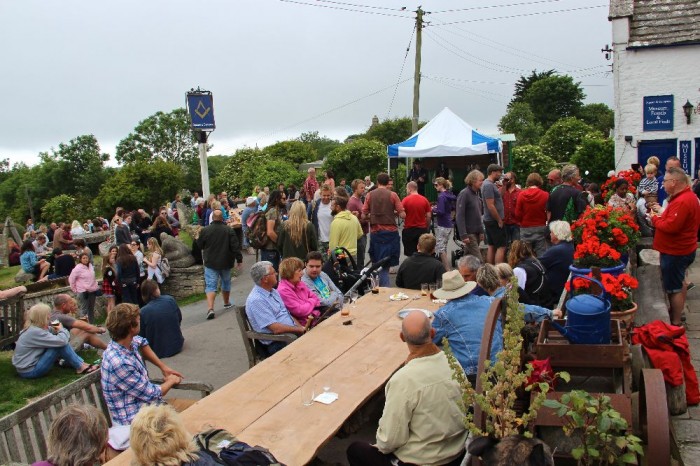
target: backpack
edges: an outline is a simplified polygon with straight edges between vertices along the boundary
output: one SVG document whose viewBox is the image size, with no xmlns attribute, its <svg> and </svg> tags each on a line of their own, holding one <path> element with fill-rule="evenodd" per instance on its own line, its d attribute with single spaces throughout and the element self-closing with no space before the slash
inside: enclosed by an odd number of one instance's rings
<svg viewBox="0 0 700 466">
<path fill-rule="evenodd" d="M 165 278 L 169 277 L 169 276 L 171 272 L 171 268 L 168 260 L 166 257 L 162 257 L 160 261 L 159 262 L 158 267 L 160 270 L 163 277 Z"/>
<path fill-rule="evenodd" d="M 249 216 L 248 223 L 249 227 L 246 233 L 247 238 L 250 245 L 251 246 L 256 249 L 263 249 L 268 240 L 267 231 L 267 222 L 264 212 L 259 212 Z"/>
<path fill-rule="evenodd" d="M 587 205 L 588 201 L 588 193 L 584 191 L 578 192 L 574 195 L 570 197 L 567 203 L 564 214 L 563 219 L 564 220 L 571 224 L 577 220 L 583 211 L 584 210 L 579 210 L 578 205 Z"/>
<path fill-rule="evenodd" d="M 195 442 L 200 451 L 208 455 L 218 464 L 233 466 L 284 466 L 276 460 L 274 456 L 265 448 L 258 446 L 253 447 L 244 442 L 240 441 L 229 432 L 223 429 L 211 429 L 202 432 L 194 436 Z"/>
</svg>

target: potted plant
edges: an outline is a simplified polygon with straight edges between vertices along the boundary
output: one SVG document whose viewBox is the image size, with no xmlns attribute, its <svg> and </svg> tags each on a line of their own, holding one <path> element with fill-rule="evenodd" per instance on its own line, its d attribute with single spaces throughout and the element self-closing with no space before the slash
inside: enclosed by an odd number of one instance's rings
<svg viewBox="0 0 700 466">
<path fill-rule="evenodd" d="M 601 282 L 611 301 L 611 318 L 623 321 L 625 329 L 629 329 L 633 322 L 638 306 L 632 299 L 632 290 L 637 289 L 638 285 L 638 280 L 627 274 L 623 273 L 616 275 L 608 273 L 600 273 L 600 271 L 595 269 L 587 275 Z M 565 290 L 573 295 L 585 293 L 595 293 L 599 290 L 592 290 L 591 287 L 598 287 L 592 281 L 574 277 L 572 281 L 565 283 Z M 573 283 L 573 292 L 571 289 L 571 283 Z"/>
<path fill-rule="evenodd" d="M 606 206 L 588 207 L 585 211 L 571 226 L 575 246 L 574 257 L 574 264 L 570 267 L 574 275 L 584 275 L 590 272 L 592 266 L 602 267 L 604 273 L 617 274 L 621 273 L 626 264 L 621 260 L 628 250 L 635 246 L 640 237 L 639 228 L 631 214 L 623 209 Z"/>
<path fill-rule="evenodd" d="M 572 450 L 571 454 L 579 465 L 615 465 L 638 464 L 638 457 L 643 455 L 643 450 L 640 438 L 628 433 L 629 426 L 626 420 L 622 418 L 619 412 L 612 408 L 610 397 L 602 394 L 595 397 L 583 390 L 574 390 L 562 395 L 560 400 L 549 399 L 544 402 L 543 406 L 556 410 L 556 414 L 565 420 L 564 431 L 567 436 L 577 438 L 579 445 Z"/>
</svg>

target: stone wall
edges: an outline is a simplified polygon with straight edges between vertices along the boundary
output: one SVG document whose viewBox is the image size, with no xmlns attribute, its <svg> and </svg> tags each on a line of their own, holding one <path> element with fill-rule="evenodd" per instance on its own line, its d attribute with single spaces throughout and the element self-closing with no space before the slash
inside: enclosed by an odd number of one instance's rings
<svg viewBox="0 0 700 466">
<path fill-rule="evenodd" d="M 183 268 L 172 268 L 170 275 L 161 286 L 162 293 L 171 295 L 177 299 L 183 298 L 194 294 L 203 293 L 205 289 L 204 272 L 202 265 L 194 265 L 194 266 Z"/>
</svg>

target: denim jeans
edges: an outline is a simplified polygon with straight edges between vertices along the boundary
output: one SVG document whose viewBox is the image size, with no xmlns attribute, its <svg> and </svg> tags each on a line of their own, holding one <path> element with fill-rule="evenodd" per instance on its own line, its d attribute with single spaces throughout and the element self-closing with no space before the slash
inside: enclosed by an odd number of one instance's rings
<svg viewBox="0 0 700 466">
<path fill-rule="evenodd" d="M 260 249 L 260 261 L 268 261 L 272 263 L 274 269 L 277 271 L 279 267 L 280 257 L 279 252 L 275 249 Z"/>
<path fill-rule="evenodd" d="M 77 370 L 81 367 L 84 361 L 74 351 L 69 344 L 59 348 L 50 348 L 46 349 L 39 359 L 35 367 L 30 371 L 22 373 L 18 373 L 21 378 L 32 379 L 41 377 L 47 374 L 51 369 L 56 361 L 60 358 L 64 359 L 67 365 Z"/>
<path fill-rule="evenodd" d="M 364 268 L 365 256 L 366 254 L 367 236 L 366 234 L 362 234 L 364 235 L 359 239 L 357 245 L 357 267 L 360 269 Z"/>
</svg>

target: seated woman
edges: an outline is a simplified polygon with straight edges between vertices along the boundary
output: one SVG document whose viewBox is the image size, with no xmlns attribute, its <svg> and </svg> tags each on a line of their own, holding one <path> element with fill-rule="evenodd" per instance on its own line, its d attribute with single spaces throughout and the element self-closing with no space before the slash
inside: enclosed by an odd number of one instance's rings
<svg viewBox="0 0 700 466">
<path fill-rule="evenodd" d="M 20 247 L 14 240 L 10 238 L 7 242 L 8 252 L 8 261 L 10 266 L 20 265 L 20 256 L 22 252 Z M 31 241 L 32 239 L 26 238 Z"/>
<path fill-rule="evenodd" d="M 96 365 L 88 365 L 75 352 L 69 344 L 70 334 L 59 322 L 49 328 L 49 317 L 52 309 L 47 305 L 42 303 L 32 306 L 27 312 L 25 326 L 17 341 L 12 363 L 21 378 L 32 379 L 41 377 L 47 374 L 59 359 L 63 359 L 67 365 L 74 368 L 78 374 L 92 373 L 100 367 Z"/>
<path fill-rule="evenodd" d="M 608 206 L 615 208 L 622 208 L 627 210 L 632 213 L 634 213 L 636 209 L 636 201 L 634 195 L 628 191 L 629 189 L 629 184 L 627 180 L 621 178 L 616 181 L 614 185 L 614 192 L 608 201 Z"/>
<path fill-rule="evenodd" d="M 39 233 L 33 243 L 34 249 L 37 256 L 44 256 L 50 252 L 50 248 L 49 247 L 47 238 L 45 234 Z"/>
<path fill-rule="evenodd" d="M 86 231 L 78 220 L 74 220 L 71 225 L 71 228 L 70 233 L 72 237 L 81 236 L 85 235 L 87 233 Z"/>
<path fill-rule="evenodd" d="M 23 271 L 27 273 L 34 274 L 38 282 L 39 281 L 44 280 L 50 268 L 50 264 L 44 259 L 38 259 L 38 258 L 34 250 L 33 242 L 30 240 L 26 240 L 22 245 L 21 249 L 20 262 Z"/>
<path fill-rule="evenodd" d="M 277 289 L 287 309 L 293 317 L 297 319 L 300 325 L 305 326 L 310 316 L 316 318 L 320 316 L 320 302 L 318 297 L 301 280 L 303 274 L 304 266 L 303 262 L 299 259 L 295 257 L 289 257 L 282 260 L 279 267 L 280 281 Z"/>
<path fill-rule="evenodd" d="M 92 405 L 85 405 L 71 404 L 62 410 L 51 424 L 48 439 L 48 457 L 46 461 L 35 462 L 32 466 L 91 466 L 97 463 L 102 464 L 106 462 L 104 454 L 107 446 L 108 428 L 107 420 L 101 411 Z"/>
<path fill-rule="evenodd" d="M 495 291 L 488 292 L 490 296 L 499 297 L 503 297 L 510 286 L 511 280 L 514 275 L 512 268 L 507 263 L 501 263 L 494 266 L 500 285 Z M 541 306 L 529 304 L 525 304 L 524 308 L 525 316 L 525 321 L 529 323 L 540 322 L 547 317 L 554 318 L 560 318 L 562 314 L 560 310 L 551 310 Z M 520 295 L 523 290 L 519 288 L 519 302 L 524 302 L 520 299 Z"/>
<path fill-rule="evenodd" d="M 528 304 L 544 305 L 550 303 L 550 291 L 546 284 L 545 273 L 545 269 L 535 256 L 528 242 L 516 240 L 512 242 L 508 256 L 508 264 L 513 268 L 513 272 L 517 278 L 519 288 L 523 289 L 525 293 L 521 298 L 523 303 Z"/>
<path fill-rule="evenodd" d="M 574 245 L 572 239 L 571 228 L 569 223 L 565 221 L 554 221 L 549 224 L 550 234 L 550 239 L 553 245 L 538 259 L 546 271 L 546 284 L 550 291 L 550 302 L 544 306 L 548 307 L 552 307 L 557 304 L 569 275 L 570 271 L 569 267 L 573 264 L 574 256 Z"/>
<path fill-rule="evenodd" d="M 133 453 L 132 466 L 166 465 L 173 466 L 213 466 L 217 464 L 208 454 L 199 451 L 191 435 L 187 432 L 181 419 L 172 407 L 167 404 L 144 406 L 134 418 L 131 425 L 130 446 Z"/>
</svg>

